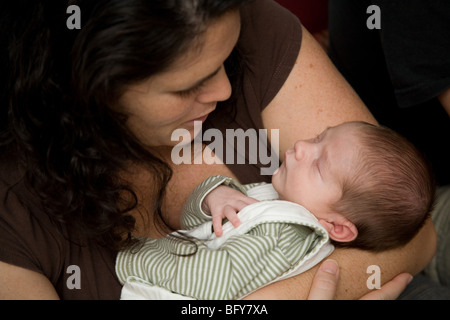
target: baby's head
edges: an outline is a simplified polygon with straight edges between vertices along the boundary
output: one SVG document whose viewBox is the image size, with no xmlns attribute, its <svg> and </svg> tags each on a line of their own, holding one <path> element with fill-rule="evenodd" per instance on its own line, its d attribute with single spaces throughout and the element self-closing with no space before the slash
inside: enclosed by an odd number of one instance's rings
<svg viewBox="0 0 450 320">
<path fill-rule="evenodd" d="M 294 148 L 286 151 L 285 160 L 273 177 L 272 182 L 281 199 L 299 203 L 313 213 L 327 230 L 336 245 L 378 251 L 394 248 L 405 244 L 415 235 L 427 218 L 433 205 L 435 188 L 432 172 L 423 157 L 411 143 L 401 136 L 388 128 L 375 126 L 360 122 L 350 122 L 326 130 L 315 139 L 297 142 Z"/>
</svg>

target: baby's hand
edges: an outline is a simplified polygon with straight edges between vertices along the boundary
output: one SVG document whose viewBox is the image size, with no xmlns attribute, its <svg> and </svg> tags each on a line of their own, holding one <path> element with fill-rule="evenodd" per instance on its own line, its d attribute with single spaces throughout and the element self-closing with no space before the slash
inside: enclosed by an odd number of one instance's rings
<svg viewBox="0 0 450 320">
<path fill-rule="evenodd" d="M 204 212 L 212 216 L 213 228 L 215 233 L 218 237 L 222 236 L 222 221 L 225 217 L 231 222 L 234 227 L 238 227 L 240 225 L 240 221 L 237 215 L 238 212 L 248 205 L 258 202 L 257 200 L 246 196 L 240 192 L 230 187 L 224 186 L 219 186 L 208 194 L 205 198 L 202 204 L 202 208 Z"/>
</svg>

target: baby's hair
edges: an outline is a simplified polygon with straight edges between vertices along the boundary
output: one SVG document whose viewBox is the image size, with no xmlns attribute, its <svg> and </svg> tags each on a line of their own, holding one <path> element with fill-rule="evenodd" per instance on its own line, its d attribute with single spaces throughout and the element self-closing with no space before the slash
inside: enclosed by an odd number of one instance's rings
<svg viewBox="0 0 450 320">
<path fill-rule="evenodd" d="M 342 187 L 343 193 L 341 198 L 333 207 L 334 211 L 343 215 L 355 224 L 358 230 L 358 235 L 355 240 L 345 243 L 334 243 L 338 246 L 353 247 L 377 252 L 402 246 L 411 240 L 428 218 L 433 207 L 436 187 L 432 171 L 428 163 L 421 153 L 406 139 L 399 134 L 386 127 L 367 124 L 368 123 L 357 123 L 361 145 L 359 152 L 358 166 L 350 177 L 344 181 Z"/>
</svg>

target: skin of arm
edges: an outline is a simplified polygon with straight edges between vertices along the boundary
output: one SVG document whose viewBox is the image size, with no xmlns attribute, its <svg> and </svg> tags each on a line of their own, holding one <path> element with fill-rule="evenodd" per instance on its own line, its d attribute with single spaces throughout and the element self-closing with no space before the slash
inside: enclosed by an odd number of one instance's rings
<svg viewBox="0 0 450 320">
<path fill-rule="evenodd" d="M 51 282 L 43 275 L 36 272 L 2 262 L 0 262 L 0 274 L 2 275 L 0 278 L 0 300 L 8 299 L 9 300 L 14 300 L 18 299 L 23 300 L 37 299 L 44 300 L 58 300 L 59 298 Z"/>
<path fill-rule="evenodd" d="M 339 300 L 355 300 L 370 292 L 367 286 L 367 280 L 371 274 L 367 274 L 367 268 L 372 265 L 376 265 L 380 267 L 381 273 L 381 281 L 382 285 L 402 272 L 406 272 L 414 275 L 421 271 L 431 259 L 434 255 L 436 246 L 436 241 L 433 224 L 429 220 L 419 234 L 405 247 L 379 253 L 374 253 L 353 249 L 336 249 L 329 258 L 336 260 L 339 264 L 339 281 L 335 298 Z M 304 273 L 292 278 L 275 283 L 258 290 L 245 298 L 249 300 L 302 300 L 307 298 L 314 275 L 320 266 L 317 266 Z"/>
<path fill-rule="evenodd" d="M 296 141 L 308 139 L 316 136 L 329 127 L 338 125 L 348 121 L 365 121 L 376 125 L 376 121 L 355 92 L 337 70 L 323 50 L 306 29 L 303 29 L 303 35 L 302 46 L 297 61 L 286 82 L 278 94 L 262 113 L 263 122 L 266 129 L 279 129 L 280 138 L 280 159 L 284 161 L 284 152 L 294 145 Z"/>
<path fill-rule="evenodd" d="M 339 283 L 339 265 L 335 260 L 329 259 L 320 264 L 320 266 L 314 276 L 312 287 L 309 293 L 308 300 L 331 300 L 335 299 L 335 295 L 338 283 Z M 397 276 L 378 290 L 373 290 L 359 300 L 394 300 L 401 294 L 413 278 L 410 274 L 402 273 Z"/>
<path fill-rule="evenodd" d="M 285 151 L 298 140 L 313 137 L 328 127 L 348 121 L 357 120 L 376 123 L 376 121 L 353 90 L 331 63 L 326 54 L 307 31 L 303 29 L 303 41 L 297 62 L 287 81 L 276 97 L 263 112 L 262 116 L 266 129 L 280 129 L 280 159 L 283 160 Z M 369 276 L 366 269 L 373 264 L 380 267 L 382 285 L 400 273 L 405 272 L 415 275 L 425 267 L 434 255 L 436 248 L 436 235 L 432 222 L 428 221 L 415 238 L 404 247 L 376 254 L 371 252 L 354 249 L 336 249 L 330 257 L 339 263 L 340 269 L 340 279 L 336 295 L 336 299 L 357 299 L 369 292 L 366 283 Z M 315 273 L 319 267 L 315 267 L 307 272 L 292 278 L 275 283 L 263 288 L 250 295 L 245 299 L 306 299 Z"/>
<path fill-rule="evenodd" d="M 446 111 L 449 116 L 450 116 L 450 88 L 449 88 L 445 91 L 438 97 L 440 102 Z"/>
</svg>

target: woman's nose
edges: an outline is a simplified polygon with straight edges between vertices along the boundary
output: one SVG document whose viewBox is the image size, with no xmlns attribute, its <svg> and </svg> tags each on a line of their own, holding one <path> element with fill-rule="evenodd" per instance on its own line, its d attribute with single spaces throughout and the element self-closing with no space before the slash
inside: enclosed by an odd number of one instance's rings
<svg viewBox="0 0 450 320">
<path fill-rule="evenodd" d="M 224 67 L 223 67 L 216 76 L 208 81 L 208 83 L 204 89 L 201 93 L 197 98 L 197 102 L 198 101 L 205 104 L 209 103 L 213 103 L 221 101 L 225 101 L 229 99 L 231 95 L 232 91 L 231 85 L 227 74 Z"/>
</svg>

